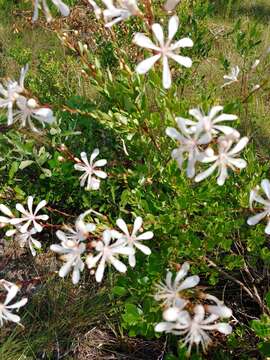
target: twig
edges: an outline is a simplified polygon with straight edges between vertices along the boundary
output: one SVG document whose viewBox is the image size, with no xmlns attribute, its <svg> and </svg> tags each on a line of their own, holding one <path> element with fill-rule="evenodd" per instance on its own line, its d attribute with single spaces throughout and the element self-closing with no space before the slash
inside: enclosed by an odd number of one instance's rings
<svg viewBox="0 0 270 360">
<path fill-rule="evenodd" d="M 206 257 L 205 258 L 209 265 L 213 266 L 215 268 L 222 274 L 227 278 L 236 283 L 254 300 L 258 303 L 258 300 L 248 287 L 247 286 L 246 287 L 244 283 L 237 279 L 233 276 L 227 273 L 223 270 L 216 264 L 211 260 Z M 261 308 L 261 303 L 259 303 L 259 304 Z"/>
</svg>

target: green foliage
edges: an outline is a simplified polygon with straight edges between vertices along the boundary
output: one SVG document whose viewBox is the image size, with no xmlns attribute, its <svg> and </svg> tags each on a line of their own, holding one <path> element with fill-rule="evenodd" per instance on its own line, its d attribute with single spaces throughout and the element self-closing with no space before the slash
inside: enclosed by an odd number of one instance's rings
<svg viewBox="0 0 270 360">
<path fill-rule="evenodd" d="M 54 357 L 57 341 L 62 349 L 69 349 L 75 335 L 82 333 L 98 321 L 117 320 L 117 327 L 121 333 L 151 339 L 158 337 L 153 328 L 161 318 L 161 309 L 154 299 L 155 285 L 164 279 L 168 269 L 175 271 L 185 260 L 191 263 L 191 273 L 201 275 L 203 286 L 213 286 L 218 296 L 224 298 L 240 318 L 245 310 L 260 318 L 237 328 L 229 338 L 226 351 L 220 350 L 213 354 L 212 359 L 232 359 L 230 352 L 246 346 L 248 355 L 250 350 L 247 339 L 255 333 L 260 339 L 258 347 L 262 354 L 269 354 L 269 319 L 252 299 L 242 301 L 239 285 L 231 282 L 231 277 L 242 281 L 242 271 L 247 263 L 256 275 L 269 265 L 270 255 L 268 240 L 264 233 L 264 222 L 252 228 L 245 223 L 250 214 L 248 199 L 250 190 L 269 174 L 269 162 L 260 161 L 262 144 L 257 149 L 252 141 L 243 156 L 248 162 L 247 169 L 231 175 L 223 187 L 217 186 L 214 176 L 199 184 L 190 180 L 171 158 L 171 152 L 175 145 L 165 134 L 166 127 L 175 125 L 175 116 L 189 117 L 188 110 L 199 105 L 206 113 L 213 105 L 222 104 L 225 112 L 238 114 L 239 118 L 237 125 L 243 135 L 254 132 L 253 114 L 258 112 L 256 93 L 245 102 L 243 87 L 227 92 L 220 89 L 218 82 L 234 63 L 221 46 L 232 46 L 231 51 L 244 62 L 246 75 L 249 64 L 253 63 L 261 43 L 261 28 L 255 23 L 244 25 L 239 21 L 219 37 L 210 26 L 216 10 L 211 1 L 186 1 L 179 11 L 182 26 L 177 36 L 190 36 L 195 44 L 191 53 L 195 66 L 190 70 L 173 69 L 175 80 L 171 89 L 165 93 L 161 86 L 161 69 L 151 70 L 145 77 L 136 75 L 133 71 L 138 55 L 137 50 L 128 49 L 133 33 L 139 26 L 131 22 L 116 30 L 116 41 L 106 40 L 98 33 L 94 34 L 98 49 L 85 51 L 81 42 L 77 56 L 67 51 L 63 61 L 64 52 L 56 46 L 33 55 L 31 48 L 18 38 L 12 47 L 6 49 L 6 56 L 21 65 L 36 59 L 26 81 L 27 89 L 44 104 L 50 104 L 57 116 L 57 123 L 38 134 L 17 127 L 5 128 L 6 118 L 1 116 L 0 148 L 1 152 L 1 201 L 14 208 L 16 203 L 25 201 L 28 195 L 35 194 L 37 200 L 46 199 L 50 207 L 61 212 L 50 212 L 50 222 L 55 225 L 73 221 L 64 214 L 75 216 L 92 207 L 106 216 L 110 227 L 115 227 L 116 218 L 123 217 L 130 225 L 136 216 L 143 216 L 145 230 L 153 230 L 155 237 L 147 242 L 153 253 L 148 257 L 140 253 L 136 254 L 137 265 L 124 275 L 108 274 L 107 294 L 102 290 L 83 288 L 90 280 L 84 278 L 83 287 L 73 291 L 68 281 L 61 281 L 52 277 L 31 299 L 23 320 L 28 333 L 15 329 L 7 339 L 2 340 L 0 355 L 4 360 L 15 359 L 17 355 Z M 63 143 L 76 158 L 83 150 L 90 154 L 96 146 L 107 161 L 109 177 L 102 184 L 99 192 L 87 192 L 79 186 L 79 174 L 74 168 L 74 162 L 60 149 Z M 170 338 L 166 360 L 183 359 L 187 350 Z M 45 254 L 56 240 L 54 231 L 47 231 L 41 254 Z M 264 305 L 270 307 L 270 298 L 264 274 L 257 287 L 267 293 Z M 211 71 L 203 67 L 209 58 L 211 63 Z M 228 288 L 224 271 L 231 276 Z M 204 358 L 194 352 L 192 360 Z M 232 4 L 225 2 L 230 15 Z M 125 49 L 130 50 L 133 56 L 126 56 Z M 208 266 L 211 259 L 218 267 Z M 268 149 L 264 149 L 264 154 L 269 155 Z M 259 73 L 257 81 L 262 80 Z"/>
</svg>

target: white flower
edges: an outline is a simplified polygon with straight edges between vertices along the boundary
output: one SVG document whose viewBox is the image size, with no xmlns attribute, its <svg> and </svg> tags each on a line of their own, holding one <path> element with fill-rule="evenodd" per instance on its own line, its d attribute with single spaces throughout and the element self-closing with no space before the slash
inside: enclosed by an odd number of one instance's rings
<svg viewBox="0 0 270 360">
<path fill-rule="evenodd" d="M 28 302 L 27 298 L 24 298 L 19 301 L 15 303 L 11 304 L 10 303 L 15 297 L 19 291 L 19 287 L 16 285 L 7 281 L 2 279 L 1 281 L 0 279 L 0 286 L 1 284 L 7 293 L 4 303 L 0 303 L 0 327 L 3 326 L 4 322 L 7 321 L 11 321 L 20 324 L 20 318 L 19 316 L 12 313 L 12 309 L 18 309 L 23 306 Z"/>
<path fill-rule="evenodd" d="M 85 265 L 81 259 L 81 255 L 85 252 L 86 246 L 84 243 L 75 240 L 69 239 L 68 240 L 64 239 L 61 243 L 61 245 L 54 244 L 50 246 L 51 250 L 59 254 L 64 254 L 59 258 L 66 263 L 60 268 L 59 272 L 59 276 L 63 278 L 70 272 L 73 267 L 72 278 L 72 282 L 74 285 L 78 283 L 80 279 L 80 272 L 84 270 Z M 56 235 L 61 239 L 59 234 Z"/>
<path fill-rule="evenodd" d="M 20 230 L 21 226 L 18 226 L 16 229 L 8 231 L 6 235 L 9 236 L 14 236 L 14 240 L 19 242 L 20 247 L 25 247 L 25 245 L 28 245 L 33 256 L 36 256 L 36 249 L 41 249 L 42 245 L 41 245 L 40 241 L 37 240 L 33 238 L 33 235 L 37 234 L 37 232 L 35 228 L 30 229 L 23 233 Z"/>
<path fill-rule="evenodd" d="M 213 106 L 207 115 L 203 113 L 200 109 L 191 109 L 188 113 L 196 119 L 196 121 L 191 120 L 182 118 L 178 118 L 181 123 L 186 127 L 187 131 L 191 133 L 202 132 L 209 134 L 209 137 L 215 136 L 220 132 L 226 135 L 234 134 L 235 137 L 240 136 L 239 132 L 232 127 L 220 124 L 221 122 L 226 121 L 233 121 L 237 119 L 237 116 L 232 114 L 220 113 L 224 110 L 222 106 Z"/>
<path fill-rule="evenodd" d="M 166 128 L 166 134 L 173 139 L 179 141 L 179 146 L 171 152 L 172 158 L 176 160 L 180 169 L 183 167 L 183 163 L 185 159 L 183 155 L 187 153 L 187 159 L 188 163 L 186 172 L 188 177 L 191 178 L 195 176 L 195 170 L 196 162 L 202 158 L 202 153 L 200 150 L 200 145 L 208 144 L 211 140 L 211 136 L 208 134 L 202 134 L 198 131 L 194 134 L 190 134 L 187 130 L 183 123 L 181 118 L 176 118 L 177 124 L 182 133 L 174 128 L 170 127 Z"/>
<path fill-rule="evenodd" d="M 263 205 L 263 211 L 255 215 L 248 218 L 247 223 L 250 225 L 255 225 L 259 223 L 263 218 L 268 217 L 269 217 L 270 213 L 270 184 L 269 180 L 265 179 L 261 181 L 261 187 L 266 196 L 266 199 L 259 194 L 260 187 L 257 187 L 251 191 L 250 196 L 250 208 L 253 209 L 253 202 L 256 202 Z M 265 229 L 265 233 L 270 235 L 270 219 L 268 219 L 267 225 Z"/>
<path fill-rule="evenodd" d="M 246 161 L 240 158 L 235 158 L 238 154 L 247 144 L 249 139 L 246 137 L 241 138 L 237 144 L 231 149 L 232 146 L 235 140 L 235 136 L 229 136 L 225 137 L 220 137 L 218 140 L 218 154 L 214 155 L 213 149 L 207 149 L 205 153 L 205 157 L 200 161 L 204 163 L 209 163 L 213 162 L 215 163 L 206 170 L 195 177 L 195 181 L 199 182 L 210 176 L 217 168 L 218 172 L 217 184 L 221 186 L 225 183 L 225 181 L 228 177 L 228 168 L 230 168 L 235 172 L 236 168 L 241 169 L 245 168 L 247 165 Z"/>
<path fill-rule="evenodd" d="M 32 20 L 34 22 L 38 19 L 39 7 L 39 6 L 41 2 L 46 18 L 47 22 L 50 22 L 52 19 L 52 17 L 46 0 L 35 0 L 34 7 L 34 12 Z M 59 0 L 51 0 L 53 4 L 57 7 L 60 12 L 62 16 L 69 16 L 70 12 L 70 10 L 69 8 L 63 1 Z"/>
<path fill-rule="evenodd" d="M 69 240 L 78 242 L 86 240 L 90 232 L 94 232 L 96 228 L 95 224 L 91 223 L 85 223 L 84 220 L 85 216 L 91 212 L 91 210 L 89 210 L 77 217 L 75 224 L 75 229 L 72 228 L 68 226 L 65 226 L 65 231 L 58 230 L 56 233 L 57 237 L 62 241 L 69 241 Z"/>
<path fill-rule="evenodd" d="M 177 5 L 179 4 L 180 0 L 167 0 L 164 6 L 165 10 L 169 12 L 170 11 L 174 10 Z"/>
<path fill-rule="evenodd" d="M 28 229 L 30 225 L 33 225 L 35 229 L 37 232 L 41 232 L 44 228 L 40 225 L 39 221 L 47 221 L 49 217 L 47 216 L 49 215 L 40 215 L 36 214 L 48 203 L 44 200 L 42 200 L 37 206 L 35 210 L 33 210 L 33 197 L 29 196 L 27 201 L 28 209 L 27 211 L 22 204 L 16 204 L 16 210 L 23 214 L 21 218 L 11 218 L 9 222 L 10 224 L 15 225 L 21 224 L 24 223 L 20 228 L 20 232 L 25 233 Z"/>
<path fill-rule="evenodd" d="M 101 282 L 103 277 L 105 268 L 108 263 L 113 265 L 118 272 L 125 273 L 127 269 L 126 265 L 117 259 L 119 255 L 130 255 L 134 254 L 134 250 L 126 245 L 124 241 L 120 239 L 113 243 L 111 243 L 112 234 L 110 230 L 105 230 L 103 233 L 103 237 L 102 241 L 98 241 L 95 247 L 95 249 L 99 254 L 95 256 L 92 255 L 88 255 L 86 261 L 89 269 L 94 268 L 99 261 L 95 275 L 96 281 Z"/>
<path fill-rule="evenodd" d="M 43 126 L 45 122 L 46 123 L 50 124 L 56 120 L 51 109 L 46 107 L 39 107 L 37 102 L 33 99 L 27 99 L 21 96 L 17 99 L 16 104 L 19 110 L 14 111 L 14 122 L 18 121 L 20 123 L 20 127 L 24 127 L 28 124 L 31 130 L 38 132 L 38 129 L 33 125 L 32 118 L 33 118 L 39 121 Z"/>
<path fill-rule="evenodd" d="M 116 223 L 118 227 L 122 230 L 124 234 L 119 234 L 118 236 L 126 242 L 128 247 L 129 247 L 135 251 L 135 248 L 139 249 L 142 252 L 146 255 L 150 255 L 152 253 L 151 252 L 150 248 L 146 246 L 141 243 L 143 240 L 147 240 L 152 239 L 154 235 L 152 231 L 148 231 L 143 233 L 139 235 L 137 235 L 137 233 L 142 226 L 143 221 L 141 217 L 136 217 L 134 224 L 133 229 L 131 233 L 130 234 L 126 224 L 123 219 L 118 219 Z M 135 253 L 129 255 L 129 264 L 132 268 L 133 267 L 137 264 L 136 263 Z"/>
<path fill-rule="evenodd" d="M 209 331 L 217 331 L 223 334 L 227 335 L 232 332 L 232 328 L 229 324 L 225 323 L 217 322 L 219 315 L 211 314 L 207 317 L 205 317 L 205 308 L 201 305 L 196 305 L 194 308 L 194 314 L 192 318 L 188 311 L 175 312 L 174 319 L 172 315 L 173 321 L 167 322 L 169 321 L 162 322 L 156 325 L 155 330 L 157 332 L 163 332 L 172 333 L 178 335 L 185 335 L 184 344 L 189 344 L 188 349 L 188 354 L 190 354 L 192 347 L 194 343 L 197 347 L 201 344 L 204 352 L 206 352 L 207 348 L 211 342 L 211 337 L 206 333 Z"/>
<path fill-rule="evenodd" d="M 158 301 L 162 301 L 162 304 L 167 307 L 176 307 L 179 309 L 183 309 L 188 302 L 183 296 L 182 292 L 187 289 L 193 288 L 193 287 L 197 286 L 200 280 L 199 276 L 195 275 L 186 277 L 189 270 L 189 266 L 188 262 L 185 262 L 177 273 L 174 280 L 172 278 L 172 273 L 169 271 L 166 276 L 165 283 L 161 283 L 157 285 L 157 292 L 154 297 Z"/>
<path fill-rule="evenodd" d="M 140 11 L 137 4 L 137 0 L 116 0 L 117 6 L 114 5 L 113 0 L 102 0 L 106 8 L 103 12 L 96 2 L 92 0 L 88 0 L 89 4 L 93 7 L 94 12 L 97 19 L 100 19 L 102 11 L 104 19 L 105 23 L 105 27 L 111 27 L 115 24 L 127 19 L 132 15 L 136 16 L 140 14 Z"/>
<path fill-rule="evenodd" d="M 28 71 L 28 65 L 27 65 L 21 69 L 20 78 L 19 77 L 19 82 L 12 80 L 9 79 L 2 84 L 0 84 L 0 108 L 7 108 L 8 110 L 8 126 L 10 126 L 13 122 L 13 108 L 14 104 L 20 96 L 21 93 L 25 90 L 24 87 L 24 82 L 26 74 Z"/>
<path fill-rule="evenodd" d="M 174 60 L 178 63 L 188 68 L 192 67 L 192 61 L 189 57 L 185 57 L 177 54 L 177 52 L 180 48 L 191 47 L 193 46 L 193 41 L 189 38 L 184 38 L 173 43 L 171 43 L 178 29 L 179 24 L 179 20 L 177 16 L 170 17 L 168 28 L 168 40 L 164 43 L 164 34 L 161 25 L 156 23 L 152 25 L 152 30 L 156 39 L 160 46 L 155 45 L 148 37 L 141 33 L 136 33 L 134 37 L 134 43 L 139 46 L 148 49 L 153 50 L 156 54 L 138 64 L 136 68 L 136 72 L 140 74 L 144 74 L 150 70 L 159 59 L 162 59 L 163 65 L 163 87 L 166 89 L 170 88 L 172 80 L 171 79 L 171 74 L 168 61 L 169 61 L 169 58 Z"/>
<path fill-rule="evenodd" d="M 240 72 L 240 68 L 237 66 L 231 68 L 231 71 L 229 75 L 224 75 L 223 77 L 226 82 L 222 85 L 222 88 L 227 86 L 235 82 L 237 82 L 239 81 L 238 78 Z"/>
<path fill-rule="evenodd" d="M 105 179 L 108 175 L 103 171 L 96 169 L 97 167 L 101 167 L 106 165 L 108 160 L 102 159 L 95 162 L 94 163 L 95 158 L 99 155 L 99 149 L 94 149 L 94 150 L 90 157 L 90 161 L 88 161 L 86 152 L 82 152 L 81 155 L 82 162 L 79 163 L 74 165 L 74 168 L 79 171 L 83 171 L 84 173 L 80 178 L 80 186 L 84 186 L 87 180 L 86 190 L 98 190 L 100 186 L 100 180 L 93 176 L 94 175 L 100 178 Z"/>
</svg>

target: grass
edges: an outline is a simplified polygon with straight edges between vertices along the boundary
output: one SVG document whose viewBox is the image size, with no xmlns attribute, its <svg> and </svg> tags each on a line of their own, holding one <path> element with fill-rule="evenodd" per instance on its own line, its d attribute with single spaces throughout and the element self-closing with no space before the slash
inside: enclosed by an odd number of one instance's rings
<svg viewBox="0 0 270 360">
<path fill-rule="evenodd" d="M 52 359 L 76 359 L 76 346 L 80 345 L 79 354 L 83 353 L 83 348 L 98 348 L 98 338 L 93 346 L 91 342 L 91 331 L 97 327 L 105 327 L 105 339 L 101 338 L 108 346 L 108 350 L 125 360 L 130 350 L 128 342 L 118 348 L 115 341 L 119 344 L 121 337 L 118 323 L 115 319 L 120 317 L 117 306 L 115 311 L 110 311 L 111 302 L 118 303 L 104 288 L 97 292 L 91 281 L 86 276 L 81 287 L 73 289 L 69 281 L 61 281 L 54 276 L 43 283 L 37 282 L 36 288 L 28 289 L 31 300 L 25 311 L 23 321 L 25 329 L 18 328 L 9 330 L 4 334 L 0 349 L 0 360 L 39 359 L 45 358 Z M 103 54 L 104 64 L 115 59 L 107 59 L 112 52 L 110 45 L 100 40 L 100 47 L 91 40 L 91 32 L 98 32 L 97 24 L 88 20 L 88 14 L 83 18 L 83 22 L 79 23 L 80 16 L 74 16 L 68 21 L 57 20 L 51 28 L 43 23 L 34 26 L 24 17 L 18 16 L 23 8 L 26 18 L 31 16 L 27 2 L 15 6 L 14 16 L 6 9 L 0 11 L 0 43 L 1 47 L 0 58 L 1 65 L 0 76 L 17 77 L 20 67 L 27 62 L 31 63 L 28 85 L 35 96 L 41 99 L 43 103 L 49 103 L 60 109 L 74 98 L 83 97 L 87 107 L 91 107 L 93 91 L 89 86 L 89 79 L 83 74 L 80 60 L 75 54 L 64 47 L 54 31 L 62 35 L 59 29 L 62 25 L 67 31 L 81 28 L 85 30 L 78 37 Z M 213 93 L 220 103 L 234 104 L 235 97 L 244 97 L 245 93 L 239 93 L 239 87 L 233 85 L 229 89 L 215 91 L 218 83 L 221 87 L 226 70 L 223 65 L 225 58 L 232 65 L 243 65 L 244 61 L 237 48 L 236 39 L 227 36 L 239 18 L 243 29 L 249 29 L 256 25 L 261 41 L 252 54 L 252 62 L 270 46 L 270 5 L 267 0 L 249 1 L 219 1 L 214 1 L 215 15 L 209 19 L 207 24 L 214 38 L 213 44 L 207 59 L 200 63 L 196 70 L 202 79 L 196 87 L 204 86 L 205 90 L 199 97 L 197 92 L 186 88 L 182 97 L 188 97 L 194 106 L 209 99 Z M 260 158 L 264 160 L 269 158 L 270 133 L 269 122 L 269 97 L 266 90 L 262 95 L 250 100 L 246 105 L 244 115 L 240 119 L 242 129 L 252 137 L 257 147 Z M 108 130 L 102 123 L 102 129 L 97 129 L 94 125 L 90 135 L 97 132 L 107 148 L 108 154 L 112 145 L 108 138 L 115 137 L 116 148 L 119 154 L 119 139 L 112 130 L 108 136 Z M 242 343 L 255 357 L 259 356 L 253 343 L 250 348 L 245 344 L 246 338 L 240 333 L 246 325 L 243 319 L 239 332 Z M 266 55 L 263 69 L 258 68 L 258 75 L 254 75 L 254 86 L 257 78 L 264 75 L 264 71 L 270 64 L 270 60 Z M 158 184 L 154 189 L 154 193 L 163 195 L 168 193 L 167 184 Z M 153 200 L 150 195 L 142 200 L 155 212 Z M 74 116 L 76 123 L 83 131 L 87 130 L 83 123 L 87 116 L 80 121 Z M 69 199 L 58 198 L 62 206 L 69 206 Z M 118 208 L 111 200 L 110 205 L 113 212 L 117 213 Z M 209 359 L 219 358 L 221 352 L 217 355 L 210 352 Z M 236 293 L 233 288 L 230 295 L 232 304 Z M 160 221 L 166 222 L 166 213 L 160 215 Z M 90 336 L 81 344 L 82 338 L 90 332 Z M 162 340 L 157 342 L 158 351 L 163 345 Z M 126 200 L 123 194 L 120 205 L 125 209 L 123 204 Z M 83 13 L 81 4 L 75 12 Z M 180 205 L 174 209 L 176 213 L 182 209 Z M 239 351 L 235 353 L 235 358 L 241 358 Z M 122 178 L 122 186 L 126 185 L 127 180 Z M 90 199 L 82 198 L 86 205 Z M 75 37 L 72 31 L 70 37 L 75 41 Z M 136 359 L 143 359 L 141 352 Z M 148 172 L 154 172 L 154 165 Z M 151 354 L 144 357 L 151 360 Z M 149 181 L 154 181 L 155 173 Z M 138 182 L 134 175 L 133 183 Z M 248 305 L 252 311 L 253 303 Z M 134 200 L 137 194 L 133 191 Z M 75 204 L 71 211 L 76 210 Z M 73 149 L 76 151 L 76 142 Z M 109 112 L 110 108 L 103 111 Z M 38 271 L 37 278 L 41 275 Z"/>
</svg>

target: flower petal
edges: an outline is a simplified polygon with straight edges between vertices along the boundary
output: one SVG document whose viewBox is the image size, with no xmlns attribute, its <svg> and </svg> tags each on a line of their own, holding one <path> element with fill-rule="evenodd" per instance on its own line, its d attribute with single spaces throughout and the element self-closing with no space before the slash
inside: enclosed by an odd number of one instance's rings
<svg viewBox="0 0 270 360">
<path fill-rule="evenodd" d="M 163 86 L 166 90 L 167 89 L 171 87 L 171 82 L 172 82 L 171 78 L 171 74 L 170 70 L 167 56 L 163 56 Z"/>
<path fill-rule="evenodd" d="M 133 228 L 132 232 L 132 236 L 133 236 L 139 231 L 142 226 L 143 221 L 141 217 L 136 217 L 136 219 L 135 219 Z"/>
<path fill-rule="evenodd" d="M 179 25 L 179 19 L 177 15 L 175 15 L 170 18 L 168 26 L 168 41 L 171 41 L 174 37 L 178 29 Z"/>
<path fill-rule="evenodd" d="M 136 33 L 133 39 L 133 42 L 137 45 L 141 47 L 157 51 L 160 51 L 160 48 L 154 44 L 150 38 L 146 36 L 142 33 Z"/>
<path fill-rule="evenodd" d="M 181 65 L 185 67 L 190 68 L 192 65 L 192 60 L 188 57 L 183 56 L 175 54 L 173 52 L 169 52 L 168 51 L 167 56 L 171 58 Z"/>
<path fill-rule="evenodd" d="M 125 234 L 128 236 L 130 235 L 126 224 L 124 220 L 122 219 L 118 219 L 116 222 L 117 225 L 124 233 Z"/>
<path fill-rule="evenodd" d="M 164 45 L 164 35 L 163 30 L 160 24 L 156 23 L 152 25 L 152 30 L 161 47 Z"/>
<path fill-rule="evenodd" d="M 148 72 L 159 59 L 160 59 L 161 55 L 160 54 L 156 54 L 158 55 L 155 55 L 146 59 L 141 62 L 136 66 L 135 71 L 140 74 L 144 74 Z"/>
</svg>

